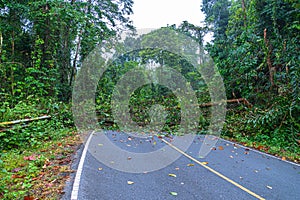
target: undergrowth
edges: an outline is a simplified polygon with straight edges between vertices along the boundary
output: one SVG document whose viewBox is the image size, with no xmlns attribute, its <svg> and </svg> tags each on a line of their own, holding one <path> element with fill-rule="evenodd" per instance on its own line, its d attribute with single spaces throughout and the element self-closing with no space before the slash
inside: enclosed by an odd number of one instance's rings
<svg viewBox="0 0 300 200">
<path fill-rule="evenodd" d="M 67 180 L 72 172 L 71 167 L 72 155 L 76 150 L 81 141 L 79 136 L 73 131 L 69 129 L 60 130 L 60 133 L 55 132 L 61 136 L 56 139 L 43 142 L 43 143 L 32 148 L 25 147 L 3 151 L 1 152 L 0 159 L 0 199 L 6 200 L 25 199 L 59 199 L 64 192 L 64 187 Z"/>
<path fill-rule="evenodd" d="M 273 155 L 280 157 L 284 160 L 286 159 L 300 163 L 300 148 L 299 121 L 293 121 L 295 118 L 288 118 L 283 110 L 280 111 L 275 107 L 268 109 L 253 108 L 251 109 L 241 106 L 237 108 L 232 108 L 227 111 L 226 122 L 223 131 L 223 136 L 224 138 L 238 142 L 242 144 Z"/>
<path fill-rule="evenodd" d="M 71 172 L 70 168 L 71 158 L 72 155 L 80 143 L 80 138 L 74 129 L 72 117 L 68 104 L 66 104 L 48 99 L 34 99 L 28 98 L 24 101 L 18 102 L 15 106 L 11 107 L 8 103 L 4 102 L 0 105 L 0 122 L 5 122 L 45 116 L 50 116 L 52 118 L 11 125 L 3 124 L 0 128 L 0 199 L 10 200 L 21 199 L 58 199 L 62 193 L 66 180 Z"/>
</svg>

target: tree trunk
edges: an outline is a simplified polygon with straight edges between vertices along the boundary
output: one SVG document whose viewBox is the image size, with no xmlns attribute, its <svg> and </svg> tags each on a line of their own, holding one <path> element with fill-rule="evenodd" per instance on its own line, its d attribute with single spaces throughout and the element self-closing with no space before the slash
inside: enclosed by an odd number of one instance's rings
<svg viewBox="0 0 300 200">
<path fill-rule="evenodd" d="M 75 78 L 77 70 L 76 68 L 76 64 L 80 51 L 79 53 L 81 46 L 81 40 L 83 36 L 84 30 L 83 28 L 82 28 L 79 33 L 78 36 L 78 41 L 76 46 L 76 50 L 72 66 L 71 74 L 70 79 L 69 85 L 71 86 L 73 83 L 73 81 Z M 88 4 L 85 8 L 85 11 L 83 11 L 87 14 L 89 11 L 89 5 L 91 5 L 91 0 L 88 0 Z"/>
<path fill-rule="evenodd" d="M 0 64 L 2 60 L 1 57 L 2 57 L 2 53 L 3 39 L 2 33 L 0 30 Z"/>
<path fill-rule="evenodd" d="M 12 34 L 11 48 L 12 54 L 11 53 L 12 57 L 12 63 L 16 62 L 15 61 L 14 54 L 15 56 L 15 33 L 13 29 Z M 15 64 L 11 64 L 11 93 L 14 98 L 14 67 L 13 65 Z"/>
<path fill-rule="evenodd" d="M 244 27 L 247 27 L 247 22 L 246 24 L 247 21 L 246 8 L 245 0 L 242 0 L 242 6 L 244 17 Z"/>
<path fill-rule="evenodd" d="M 271 84 L 271 88 L 273 88 L 275 86 L 274 79 L 275 68 L 272 66 L 271 57 L 272 50 L 270 46 L 269 47 L 269 42 L 267 38 L 267 30 L 265 27 L 264 32 L 264 39 L 266 50 L 267 51 L 266 54 L 266 59 L 268 67 L 269 73 L 269 79 Z"/>
</svg>

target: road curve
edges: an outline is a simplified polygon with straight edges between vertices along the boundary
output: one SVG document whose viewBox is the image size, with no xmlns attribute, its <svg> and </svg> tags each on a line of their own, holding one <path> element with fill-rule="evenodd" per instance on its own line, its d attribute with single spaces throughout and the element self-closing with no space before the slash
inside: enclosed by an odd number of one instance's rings
<svg viewBox="0 0 300 200">
<path fill-rule="evenodd" d="M 80 161 L 79 165 L 74 166 L 77 170 L 76 179 L 74 176 L 66 188 L 65 193 L 62 199 L 96 200 L 98 199 L 109 200 L 113 199 L 154 200 L 177 199 L 196 199 L 194 200 L 209 199 L 277 199 L 281 200 L 300 199 L 300 166 L 296 164 L 284 161 L 272 156 L 220 139 L 209 155 L 205 158 L 198 158 L 198 152 L 203 142 L 204 136 L 196 136 L 192 144 L 187 151 L 181 152 L 176 146 L 171 148 L 176 152 L 182 154 L 177 160 L 161 169 L 156 171 L 140 173 L 132 173 L 116 170 L 113 165 L 118 162 L 112 160 L 111 163 L 103 163 L 97 159 L 93 155 L 102 156 L 103 143 L 97 140 L 97 132 L 90 137 L 89 144 L 77 159 L 77 163 Z M 120 132 L 106 131 L 105 134 L 116 146 L 127 151 L 142 153 L 152 152 L 161 149 L 167 145 L 172 145 L 172 139 L 168 138 L 161 139 L 156 137 L 146 138 L 138 138 Z M 134 156 L 124 159 L 129 163 L 134 161 Z M 145 160 L 145 165 L 151 164 L 151 160 Z"/>
</svg>

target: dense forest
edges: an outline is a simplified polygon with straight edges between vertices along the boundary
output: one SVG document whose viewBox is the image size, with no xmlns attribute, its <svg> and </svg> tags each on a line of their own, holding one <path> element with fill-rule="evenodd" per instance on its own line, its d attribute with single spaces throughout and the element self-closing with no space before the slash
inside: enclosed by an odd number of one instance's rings
<svg viewBox="0 0 300 200">
<path fill-rule="evenodd" d="M 300 4 L 296 1 L 248 1 L 244 0 L 238 1 L 228 1 L 224 0 L 216 1 L 209 1 L 203 0 L 202 10 L 206 15 L 206 20 L 208 27 L 214 32 L 214 39 L 213 44 L 208 44 L 207 49 L 214 60 L 224 78 L 228 98 L 244 97 L 255 106 L 251 109 L 237 114 L 238 118 L 234 117 L 236 115 L 230 115 L 225 129 L 226 135 L 244 141 L 250 140 L 268 146 L 267 150 L 273 150 L 277 148 L 282 148 L 281 151 L 289 150 L 299 154 L 299 123 L 300 119 L 299 110 L 300 81 L 299 54 L 299 12 Z M 259 145 L 260 149 L 264 148 Z"/>
<path fill-rule="evenodd" d="M 38 176 L 36 171 L 31 172 L 32 176 L 15 186 L 19 192 L 10 192 L 7 186 L 14 163 L 8 166 L 1 160 L 8 160 L 33 148 L 37 149 L 47 141 L 59 141 L 75 130 L 71 108 L 73 84 L 86 57 L 102 42 L 125 31 L 136 31 L 130 17 L 134 0 L 101 1 L 97 0 L 51 0 L 34 1 L 30 0 L 0 0 L 0 108 L 0 148 L 1 152 L 0 163 L 3 178 L 0 182 L 0 197 L 10 199 L 23 195 L 34 186 L 32 177 Z M 204 26 L 197 26 L 185 21 L 178 25 L 167 25 L 163 28 L 182 33 L 198 42 L 211 56 L 223 79 L 226 90 L 227 99 L 242 99 L 246 102 L 237 102 L 227 105 L 226 121 L 221 136 L 278 156 L 295 161 L 299 161 L 300 145 L 300 44 L 300 2 L 295 0 L 203 0 L 200 10 L 205 14 Z M 111 112 L 111 96 L 115 85 L 122 75 L 131 69 L 146 64 L 149 60 L 169 66 L 181 72 L 196 92 L 199 103 L 210 103 L 208 91 L 200 74 L 187 62 L 182 58 L 167 52 L 146 49 L 125 54 L 114 61 L 98 83 L 96 106 L 99 124 L 106 129 L 118 129 Z M 148 84 L 134 92 L 130 101 L 132 118 L 141 125 L 149 123 L 150 117 L 148 113 L 150 107 L 155 104 L 163 104 L 168 112 L 164 131 L 171 133 L 177 130 L 180 120 L 180 103 L 172 91 L 162 85 Z M 47 120 L 41 120 L 24 125 L 20 124 L 10 128 L 3 122 L 39 117 L 46 115 L 52 118 Z M 204 115 L 199 122 L 199 133 L 205 133 L 208 123 L 209 114 L 207 109 L 203 108 Z M 209 33 L 213 33 L 212 41 L 204 45 L 204 36 Z M 134 41 L 140 45 L 149 38 L 142 36 Z M 35 164 L 40 167 L 45 158 L 36 160 Z M 157 38 L 154 31 L 149 39 Z"/>
</svg>

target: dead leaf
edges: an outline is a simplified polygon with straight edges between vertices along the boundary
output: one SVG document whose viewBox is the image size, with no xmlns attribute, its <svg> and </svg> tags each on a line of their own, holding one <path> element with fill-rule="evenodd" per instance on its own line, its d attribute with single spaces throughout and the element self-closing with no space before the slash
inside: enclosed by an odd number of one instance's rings
<svg viewBox="0 0 300 200">
<path fill-rule="evenodd" d="M 209 163 L 207 162 L 201 162 L 201 164 L 206 165 Z"/>
<path fill-rule="evenodd" d="M 127 157 L 127 160 L 131 160 L 132 158 L 131 157 Z"/>
<path fill-rule="evenodd" d="M 99 167 L 101 168 L 98 168 L 99 171 L 103 170 L 103 168 Z"/>
<path fill-rule="evenodd" d="M 272 187 L 267 185 L 266 187 L 269 189 L 272 189 Z"/>
<path fill-rule="evenodd" d="M 187 166 L 190 166 L 188 167 L 193 166 L 194 166 L 194 164 L 187 164 Z"/>
<path fill-rule="evenodd" d="M 257 147 L 258 150 L 262 150 L 264 147 L 260 145 L 260 146 Z"/>
<path fill-rule="evenodd" d="M 215 150 L 216 150 L 216 147 L 213 147 L 210 149 Z"/>
<path fill-rule="evenodd" d="M 132 181 L 127 181 L 127 184 L 130 185 L 134 184 L 134 182 Z"/>
<path fill-rule="evenodd" d="M 181 168 L 177 167 L 176 166 L 175 170 L 179 170 Z"/>
<path fill-rule="evenodd" d="M 33 161 L 37 159 L 35 155 L 33 154 L 27 157 L 25 156 L 22 158 L 25 160 Z"/>
<path fill-rule="evenodd" d="M 54 185 L 52 183 L 48 183 L 44 185 L 47 187 L 50 188 Z"/>
<path fill-rule="evenodd" d="M 171 195 L 176 196 L 179 194 L 176 192 L 170 192 Z"/>
<path fill-rule="evenodd" d="M 176 174 L 167 174 L 172 177 L 177 177 Z"/>
<path fill-rule="evenodd" d="M 223 146 L 219 146 L 218 149 L 220 150 L 224 150 Z"/>
<path fill-rule="evenodd" d="M 15 168 L 11 171 L 13 172 L 14 172 L 14 173 L 19 171 L 23 169 L 21 168 Z"/>
<path fill-rule="evenodd" d="M 13 179 L 26 177 L 24 176 L 26 175 L 19 175 L 14 174 L 10 177 Z"/>
<path fill-rule="evenodd" d="M 30 196 L 24 196 L 24 200 L 34 200 L 34 197 Z"/>
<path fill-rule="evenodd" d="M 280 158 L 284 161 L 286 160 L 286 157 L 284 157 Z"/>
</svg>

